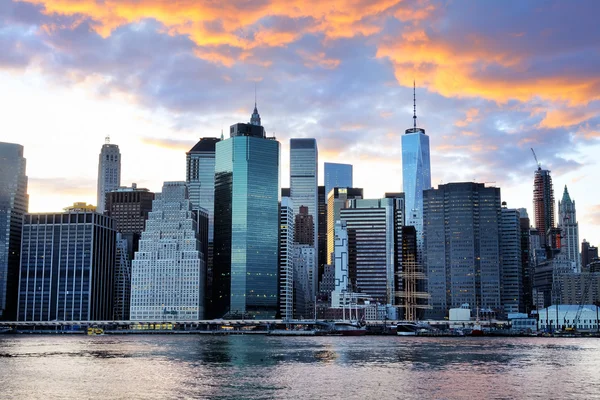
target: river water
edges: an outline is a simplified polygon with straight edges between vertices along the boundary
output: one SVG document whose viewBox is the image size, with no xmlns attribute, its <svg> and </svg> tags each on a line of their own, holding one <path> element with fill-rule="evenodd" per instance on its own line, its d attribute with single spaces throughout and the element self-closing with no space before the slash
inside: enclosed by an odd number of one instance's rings
<svg viewBox="0 0 600 400">
<path fill-rule="evenodd" d="M 451 338 L 369 337 L 314 337 L 310 338 L 246 336 L 146 335 L 115 336 L 0 335 L 0 399 L 78 398 L 83 399 L 211 398 L 216 399 L 471 399 L 600 399 L 600 339 L 588 338 Z"/>
</svg>

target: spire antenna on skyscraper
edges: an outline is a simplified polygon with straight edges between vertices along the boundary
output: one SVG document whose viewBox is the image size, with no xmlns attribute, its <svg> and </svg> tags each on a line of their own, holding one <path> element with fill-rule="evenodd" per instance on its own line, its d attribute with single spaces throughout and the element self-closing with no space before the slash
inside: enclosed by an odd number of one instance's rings
<svg viewBox="0 0 600 400">
<path fill-rule="evenodd" d="M 416 105 L 416 83 L 413 79 L 413 125 L 415 126 L 413 126 L 416 130 L 417 124 Z"/>
</svg>

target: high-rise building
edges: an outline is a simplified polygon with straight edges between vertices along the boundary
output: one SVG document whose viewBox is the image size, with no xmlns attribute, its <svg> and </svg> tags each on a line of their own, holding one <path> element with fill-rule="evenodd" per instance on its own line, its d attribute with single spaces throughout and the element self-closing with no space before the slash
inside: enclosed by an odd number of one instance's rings
<svg viewBox="0 0 600 400">
<path fill-rule="evenodd" d="M 188 185 L 190 199 L 193 209 L 197 210 L 201 208 L 206 210 L 208 217 L 208 239 L 206 243 L 203 243 L 204 248 L 203 252 L 206 259 L 207 271 L 207 296 L 212 296 L 213 247 L 214 239 L 214 192 L 215 160 L 216 144 L 221 140 L 218 138 L 210 137 L 200 138 L 198 143 L 186 154 L 186 181 Z"/>
<path fill-rule="evenodd" d="M 214 316 L 235 318 L 250 315 L 263 318 L 271 318 L 276 315 L 278 307 L 277 295 L 278 291 L 279 193 L 279 165 L 280 143 L 274 138 L 267 138 L 263 127 L 259 125 L 238 123 L 230 127 L 230 138 L 217 143 L 215 165 L 215 211 L 213 297 Z M 259 117 L 252 116 L 253 121 L 259 121 Z"/>
<path fill-rule="evenodd" d="M 22 219 L 28 208 L 26 161 L 23 155 L 23 146 L 16 144 L 0 142 L 0 320 L 15 320 L 17 316 L 19 257 L 21 249 Z"/>
<path fill-rule="evenodd" d="M 320 185 L 318 188 L 318 215 L 317 219 L 318 227 L 318 282 L 321 282 L 325 269 L 325 265 L 327 265 L 327 201 L 325 187 Z"/>
<path fill-rule="evenodd" d="M 334 290 L 335 294 L 332 294 L 332 298 L 335 302 L 339 302 L 339 294 L 345 292 L 350 292 L 351 290 L 349 268 L 349 254 L 347 225 L 345 221 L 336 221 L 334 230 L 335 234 L 334 239 L 334 281 Z"/>
<path fill-rule="evenodd" d="M 312 316 L 314 311 L 315 298 L 316 294 L 314 290 L 316 277 L 315 273 L 316 269 L 315 260 L 316 262 L 316 256 L 314 247 L 310 245 L 295 243 L 293 255 L 294 277 L 294 317 L 300 319 Z"/>
<path fill-rule="evenodd" d="M 132 263 L 132 274 L 130 320 L 163 321 L 184 321 L 204 319 L 204 292 L 206 271 L 199 238 L 197 213 L 191 207 L 186 182 L 164 182 L 161 194 L 157 193 L 139 244 L 139 248 Z"/>
<path fill-rule="evenodd" d="M 93 212 L 52 213 L 50 214 L 26 214 L 24 218 L 19 285 L 18 320 L 23 321 L 88 321 L 112 319 L 113 283 L 114 272 L 116 231 L 114 221 L 109 217 Z"/>
<path fill-rule="evenodd" d="M 530 240 L 530 221 L 526 208 L 520 208 L 519 211 L 520 217 L 521 239 L 521 262 L 522 270 L 521 274 L 523 278 L 523 305 L 524 307 L 523 312 L 528 313 L 533 309 L 532 288 L 532 278 L 533 274 L 532 265 L 532 259 L 530 245 L 531 241 Z"/>
<path fill-rule="evenodd" d="M 315 238 L 314 235 L 314 225 L 313 215 L 310 215 L 306 206 L 301 206 L 298 213 L 295 216 L 295 225 L 294 223 L 295 234 L 294 238 L 296 243 L 300 244 L 313 246 Z"/>
<path fill-rule="evenodd" d="M 346 207 L 340 210 L 340 220 L 346 222 L 348 241 L 348 255 L 350 282 L 354 292 L 363 293 L 383 304 L 395 304 L 395 277 L 397 257 L 395 253 L 395 199 L 383 198 L 385 199 L 356 199 L 348 200 Z"/>
<path fill-rule="evenodd" d="M 581 263 L 582 269 L 585 269 L 593 260 L 598 259 L 598 248 L 595 246 L 591 246 L 589 242 L 584 239 L 581 245 Z"/>
<path fill-rule="evenodd" d="M 573 262 L 574 272 L 581 272 L 579 248 L 579 235 L 578 224 L 576 216 L 576 212 L 575 201 L 571 199 L 565 184 L 562 200 L 558 202 L 559 217 L 558 226 L 561 232 L 560 251 L 565 255 L 567 259 Z"/>
<path fill-rule="evenodd" d="M 296 215 L 300 214 L 301 207 L 305 207 L 307 218 L 312 219 L 312 238 L 304 237 L 296 237 L 295 242 L 303 244 L 308 244 L 314 247 L 315 260 L 311 264 L 314 268 L 318 268 L 318 226 L 316 222 L 318 217 L 318 149 L 316 140 L 311 138 L 292 138 L 290 141 L 290 196 L 293 202 Z M 314 287 L 311 288 L 310 293 L 316 293 L 317 289 L 317 283 L 315 278 L 313 281 Z M 306 224 L 296 221 L 296 232 Z M 311 271 L 311 275 L 317 277 L 318 271 Z"/>
<path fill-rule="evenodd" d="M 402 138 L 402 166 L 403 188 L 406 201 L 405 205 L 406 225 L 415 227 L 417 234 L 417 248 L 419 261 L 421 263 L 424 243 L 423 228 L 423 191 L 431 188 L 430 149 L 429 138 L 426 134 L 424 128 L 417 128 L 416 103 L 416 96 L 414 96 L 414 104 L 413 127 L 406 130 Z"/>
<path fill-rule="evenodd" d="M 279 314 L 280 318 L 285 320 L 292 319 L 294 307 L 293 302 L 294 270 L 293 260 L 294 250 L 294 210 L 292 200 L 288 197 L 282 197 L 280 209 L 279 253 Z"/>
<path fill-rule="evenodd" d="M 535 227 L 539 233 L 542 247 L 550 246 L 547 235 L 549 234 L 550 229 L 555 227 L 554 198 L 552 179 L 549 170 L 542 170 L 540 165 L 534 175 L 533 203 Z"/>
<path fill-rule="evenodd" d="M 105 214 L 114 219 L 119 236 L 117 240 L 117 255 L 115 267 L 115 288 L 113 304 L 114 308 L 113 316 L 115 320 L 129 320 L 131 291 L 131 263 L 139 246 L 139 241 L 149 214 L 152 210 L 152 203 L 154 199 L 154 193 L 144 188 L 139 188 L 133 182 L 131 187 L 121 187 L 106 194 Z"/>
<path fill-rule="evenodd" d="M 431 296 L 431 309 L 425 314 L 431 318 L 442 319 L 448 315 L 449 308 L 457 308 L 466 303 L 474 308 L 498 310 L 501 306 L 500 243 L 500 228 L 501 212 L 500 189 L 479 183 L 464 182 L 439 185 L 437 189 L 424 190 L 424 226 L 425 242 L 424 253 L 427 271 L 428 291 Z"/>
<path fill-rule="evenodd" d="M 333 257 L 335 238 L 335 223 L 340 220 L 340 210 L 346 207 L 347 200 L 354 199 L 363 199 L 363 188 L 333 188 L 330 193 L 327 194 L 328 198 L 327 203 L 327 264 L 333 264 Z"/>
<path fill-rule="evenodd" d="M 353 166 L 350 164 L 330 163 L 326 162 L 324 164 L 324 173 L 325 195 L 326 195 L 335 187 L 339 187 L 346 188 L 353 187 Z"/>
<path fill-rule="evenodd" d="M 102 147 L 99 157 L 97 188 L 97 206 L 96 211 L 101 214 L 105 212 L 106 193 L 114 190 L 120 187 L 121 175 L 121 156 L 118 145 L 110 144 L 110 140 L 107 136 L 105 143 Z"/>
<path fill-rule="evenodd" d="M 503 201 L 500 228 L 501 258 L 501 281 L 502 283 L 501 296 L 502 305 L 505 312 L 512 313 L 522 312 L 524 310 L 523 287 L 522 249 L 521 248 L 522 239 L 521 232 L 521 217 L 519 211 L 515 209 L 508 209 Z"/>
</svg>

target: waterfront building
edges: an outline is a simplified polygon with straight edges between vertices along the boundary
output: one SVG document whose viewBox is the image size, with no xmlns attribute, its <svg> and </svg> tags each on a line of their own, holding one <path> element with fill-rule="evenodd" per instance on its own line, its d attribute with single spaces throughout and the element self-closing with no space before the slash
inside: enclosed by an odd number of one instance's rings
<svg viewBox="0 0 600 400">
<path fill-rule="evenodd" d="M 403 189 L 405 196 L 405 205 L 406 225 L 415 227 L 417 234 L 418 262 L 422 262 L 424 244 L 423 227 L 423 191 L 431 188 L 430 148 L 429 137 L 426 133 L 424 128 L 417 128 L 416 101 L 416 90 L 414 87 L 414 100 L 413 127 L 406 130 L 401 140 L 402 144 L 402 167 Z"/>
<path fill-rule="evenodd" d="M 582 269 L 586 269 L 586 267 L 595 260 L 598 259 L 598 248 L 592 245 L 584 239 L 581 245 L 581 263 Z"/>
<path fill-rule="evenodd" d="M 110 138 L 106 137 L 105 143 L 102 147 L 99 155 L 97 189 L 97 212 L 103 214 L 105 211 L 106 194 L 120 187 L 121 175 L 121 156 L 118 145 L 110 143 Z"/>
<path fill-rule="evenodd" d="M 501 257 L 501 300 L 503 308 L 506 313 L 518 313 L 524 309 L 523 298 L 523 275 L 521 243 L 522 243 L 521 226 L 521 219 L 520 212 L 516 209 L 507 209 L 505 201 L 502 204 L 500 229 Z"/>
<path fill-rule="evenodd" d="M 131 263 L 138 248 L 141 235 L 145 228 L 145 224 L 149 214 L 152 210 L 152 203 L 154 199 L 154 193 L 144 188 L 138 188 L 136 184 L 132 183 L 131 187 L 120 187 L 106 194 L 105 214 L 112 218 L 119 233 L 117 240 L 117 255 L 115 267 L 115 289 L 113 303 L 114 307 L 113 316 L 115 320 L 129 320 L 131 292 Z"/>
<path fill-rule="evenodd" d="M 130 319 L 141 321 L 186 321 L 204 319 L 205 315 L 204 292 L 206 271 L 198 235 L 198 217 L 190 203 L 186 182 L 164 182 L 161 194 L 157 193 L 143 233 L 139 242 L 139 248 L 132 263 L 132 274 Z"/>
<path fill-rule="evenodd" d="M 547 236 L 551 228 L 555 228 L 554 196 L 552 180 L 549 170 L 543 170 L 538 164 L 538 169 L 535 171 L 534 178 L 533 203 L 535 228 L 537 228 L 540 236 L 542 249 L 550 246 Z"/>
<path fill-rule="evenodd" d="M 538 310 L 539 320 L 539 329 L 542 331 L 552 332 L 556 330 L 561 330 L 565 328 L 574 328 L 578 331 L 583 332 L 597 332 L 599 327 L 598 324 L 598 317 L 599 311 L 597 306 L 586 304 L 582 306 L 578 305 L 571 305 L 562 304 L 558 305 L 552 305 L 546 308 Z"/>
<path fill-rule="evenodd" d="M 214 198 L 215 161 L 216 145 L 221 139 L 213 137 L 205 137 L 200 139 L 196 145 L 186 153 L 186 183 L 188 184 L 189 196 L 194 210 L 204 209 L 208 215 L 208 234 L 207 239 L 203 244 L 203 251 L 207 268 L 207 296 L 212 297 L 213 248 L 214 244 Z"/>
<path fill-rule="evenodd" d="M 19 291 L 18 314 L 18 321 L 88 321 L 112 319 L 113 283 L 114 272 L 116 231 L 114 221 L 109 217 L 93 212 L 78 212 L 37 214 L 26 214 L 24 218 L 18 291 Z"/>
<path fill-rule="evenodd" d="M 335 235 L 334 230 L 336 221 L 340 221 L 340 210 L 346 207 L 347 200 L 354 199 L 363 199 L 363 188 L 334 188 L 326 195 L 328 196 L 327 205 L 327 264 L 333 264 L 333 257 L 335 238 L 334 240 Z"/>
<path fill-rule="evenodd" d="M 561 233 L 560 240 L 560 252 L 566 256 L 573 264 L 575 272 L 581 272 L 579 248 L 579 235 L 578 224 L 576 216 L 576 212 L 575 201 L 571 200 L 571 199 L 565 184 L 562 200 L 558 202 L 559 217 L 558 224 Z"/>
<path fill-rule="evenodd" d="M 290 196 L 293 202 L 295 209 L 295 215 L 301 214 L 301 209 L 305 211 L 302 218 L 306 223 L 296 220 L 296 233 L 302 234 L 302 237 L 295 237 L 295 242 L 302 244 L 308 244 L 314 247 L 315 260 L 311 264 L 314 268 L 318 268 L 318 226 L 316 222 L 318 217 L 318 149 L 316 139 L 310 138 L 292 138 L 290 141 Z M 316 279 L 312 281 L 315 285 L 311 288 L 310 292 L 314 294 L 317 290 L 317 284 Z M 310 224 L 311 232 L 303 232 L 302 229 Z M 318 273 L 317 269 L 310 274 L 316 277 Z"/>
<path fill-rule="evenodd" d="M 554 283 L 557 296 L 556 302 L 560 304 L 593 304 L 600 303 L 600 272 L 565 272 L 557 276 Z"/>
<path fill-rule="evenodd" d="M 383 198 L 385 199 L 354 199 L 348 200 L 346 207 L 340 210 L 340 220 L 346 222 L 346 226 L 348 238 L 348 258 L 350 283 L 353 291 L 363 293 L 377 301 L 384 304 L 395 304 L 395 290 L 394 286 L 397 258 L 395 252 L 395 199 Z"/>
<path fill-rule="evenodd" d="M 289 197 L 282 197 L 280 209 L 279 253 L 279 315 L 281 319 L 292 319 L 294 307 L 293 301 L 294 275 L 294 234 L 295 230 L 294 225 L 294 209 L 292 201 Z"/>
<path fill-rule="evenodd" d="M 447 317 L 449 308 L 456 308 L 466 303 L 473 308 L 478 307 L 486 311 L 497 310 L 501 308 L 500 237 L 501 205 L 499 188 L 487 187 L 481 183 L 464 182 L 439 185 L 437 189 L 424 190 L 424 209 L 425 258 L 431 309 L 426 312 L 426 317 L 440 319 Z"/>
<path fill-rule="evenodd" d="M 215 170 L 215 211 L 213 297 L 214 317 L 240 317 L 252 315 L 258 318 L 273 318 L 277 314 L 279 218 L 279 165 L 280 143 L 274 138 L 267 138 L 263 127 L 259 125 L 238 123 L 230 127 L 230 138 L 216 143 Z M 257 122 L 260 118 L 253 115 L 252 120 Z"/>
<path fill-rule="evenodd" d="M 348 188 L 353 187 L 353 166 L 350 164 L 346 164 L 324 162 L 324 180 L 325 196 L 335 187 Z"/>
<path fill-rule="evenodd" d="M 532 292 L 535 308 L 540 309 L 560 302 L 561 290 L 558 284 L 559 279 L 562 275 L 574 272 L 572 262 L 562 254 L 558 254 L 556 257 L 543 261 L 535 266 L 533 280 L 533 288 Z"/>
<path fill-rule="evenodd" d="M 532 290 L 532 277 L 533 273 L 532 268 L 532 259 L 530 247 L 530 221 L 526 208 L 520 208 L 519 211 L 520 217 L 521 239 L 521 264 L 522 270 L 521 272 L 523 284 L 523 310 L 520 311 L 528 314 L 533 309 Z"/>
<path fill-rule="evenodd" d="M 23 146 L 11 143 L 0 142 L 0 320 L 15 320 L 17 315 L 19 260 L 21 249 L 22 220 L 24 215 L 28 210 L 28 205 L 26 165 L 26 160 L 23 156 Z"/>
</svg>

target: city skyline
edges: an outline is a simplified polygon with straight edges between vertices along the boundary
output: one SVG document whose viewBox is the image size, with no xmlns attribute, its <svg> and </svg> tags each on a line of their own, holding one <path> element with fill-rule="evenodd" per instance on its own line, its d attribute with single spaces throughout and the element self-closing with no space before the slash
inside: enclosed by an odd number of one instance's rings
<svg viewBox="0 0 600 400">
<path fill-rule="evenodd" d="M 588 2 L 576 7 L 558 2 L 536 6 L 513 2 L 447 6 L 437 1 L 371 3 L 368 8 L 347 5 L 348 19 L 341 23 L 330 6 L 276 8 L 270 3 L 243 12 L 233 5 L 224 19 L 222 10 L 189 14 L 186 3 L 175 6 L 160 2 L 152 9 L 140 6 L 125 9 L 127 1 L 103 9 L 83 0 L 76 9 L 67 7 L 72 1 L 31 0 L 7 2 L 0 12 L 0 23 L 11 28 L 0 34 L 4 57 L 0 59 L 0 103 L 5 111 L 0 125 L 5 141 L 24 145 L 27 161 L 31 212 L 57 211 L 77 200 L 95 204 L 96 156 L 107 134 L 122 153 L 122 181 L 159 191 L 163 181 L 185 180 L 185 153 L 203 136 L 219 136 L 222 127 L 247 119 L 252 110 L 255 82 L 264 126 L 282 142 L 282 186 L 289 186 L 289 137 L 316 137 L 320 152 L 319 174 L 323 176 L 323 161 L 354 164 L 354 186 L 365 188 L 365 198 L 381 198 L 385 192 L 402 190 L 400 131 L 411 123 L 412 81 L 416 80 L 420 125 L 430 133 L 432 184 L 465 181 L 496 182 L 509 208 L 525 208 L 533 215 L 531 187 L 536 165 L 528 148 L 535 148 L 543 168 L 551 170 L 555 188 L 567 186 L 578 207 L 579 237 L 597 246 L 600 235 L 600 190 L 589 183 L 599 168 L 594 156 L 598 149 L 598 61 L 598 32 L 594 19 L 596 3 Z M 139 153 L 151 160 L 162 159 L 167 168 L 140 161 Z M 203 32 L 214 41 L 209 43 L 197 32 Z M 49 158 L 66 151 L 70 157 Z M 372 171 L 387 171 L 376 178 Z M 51 52 L 64 57 L 50 58 Z"/>
</svg>

